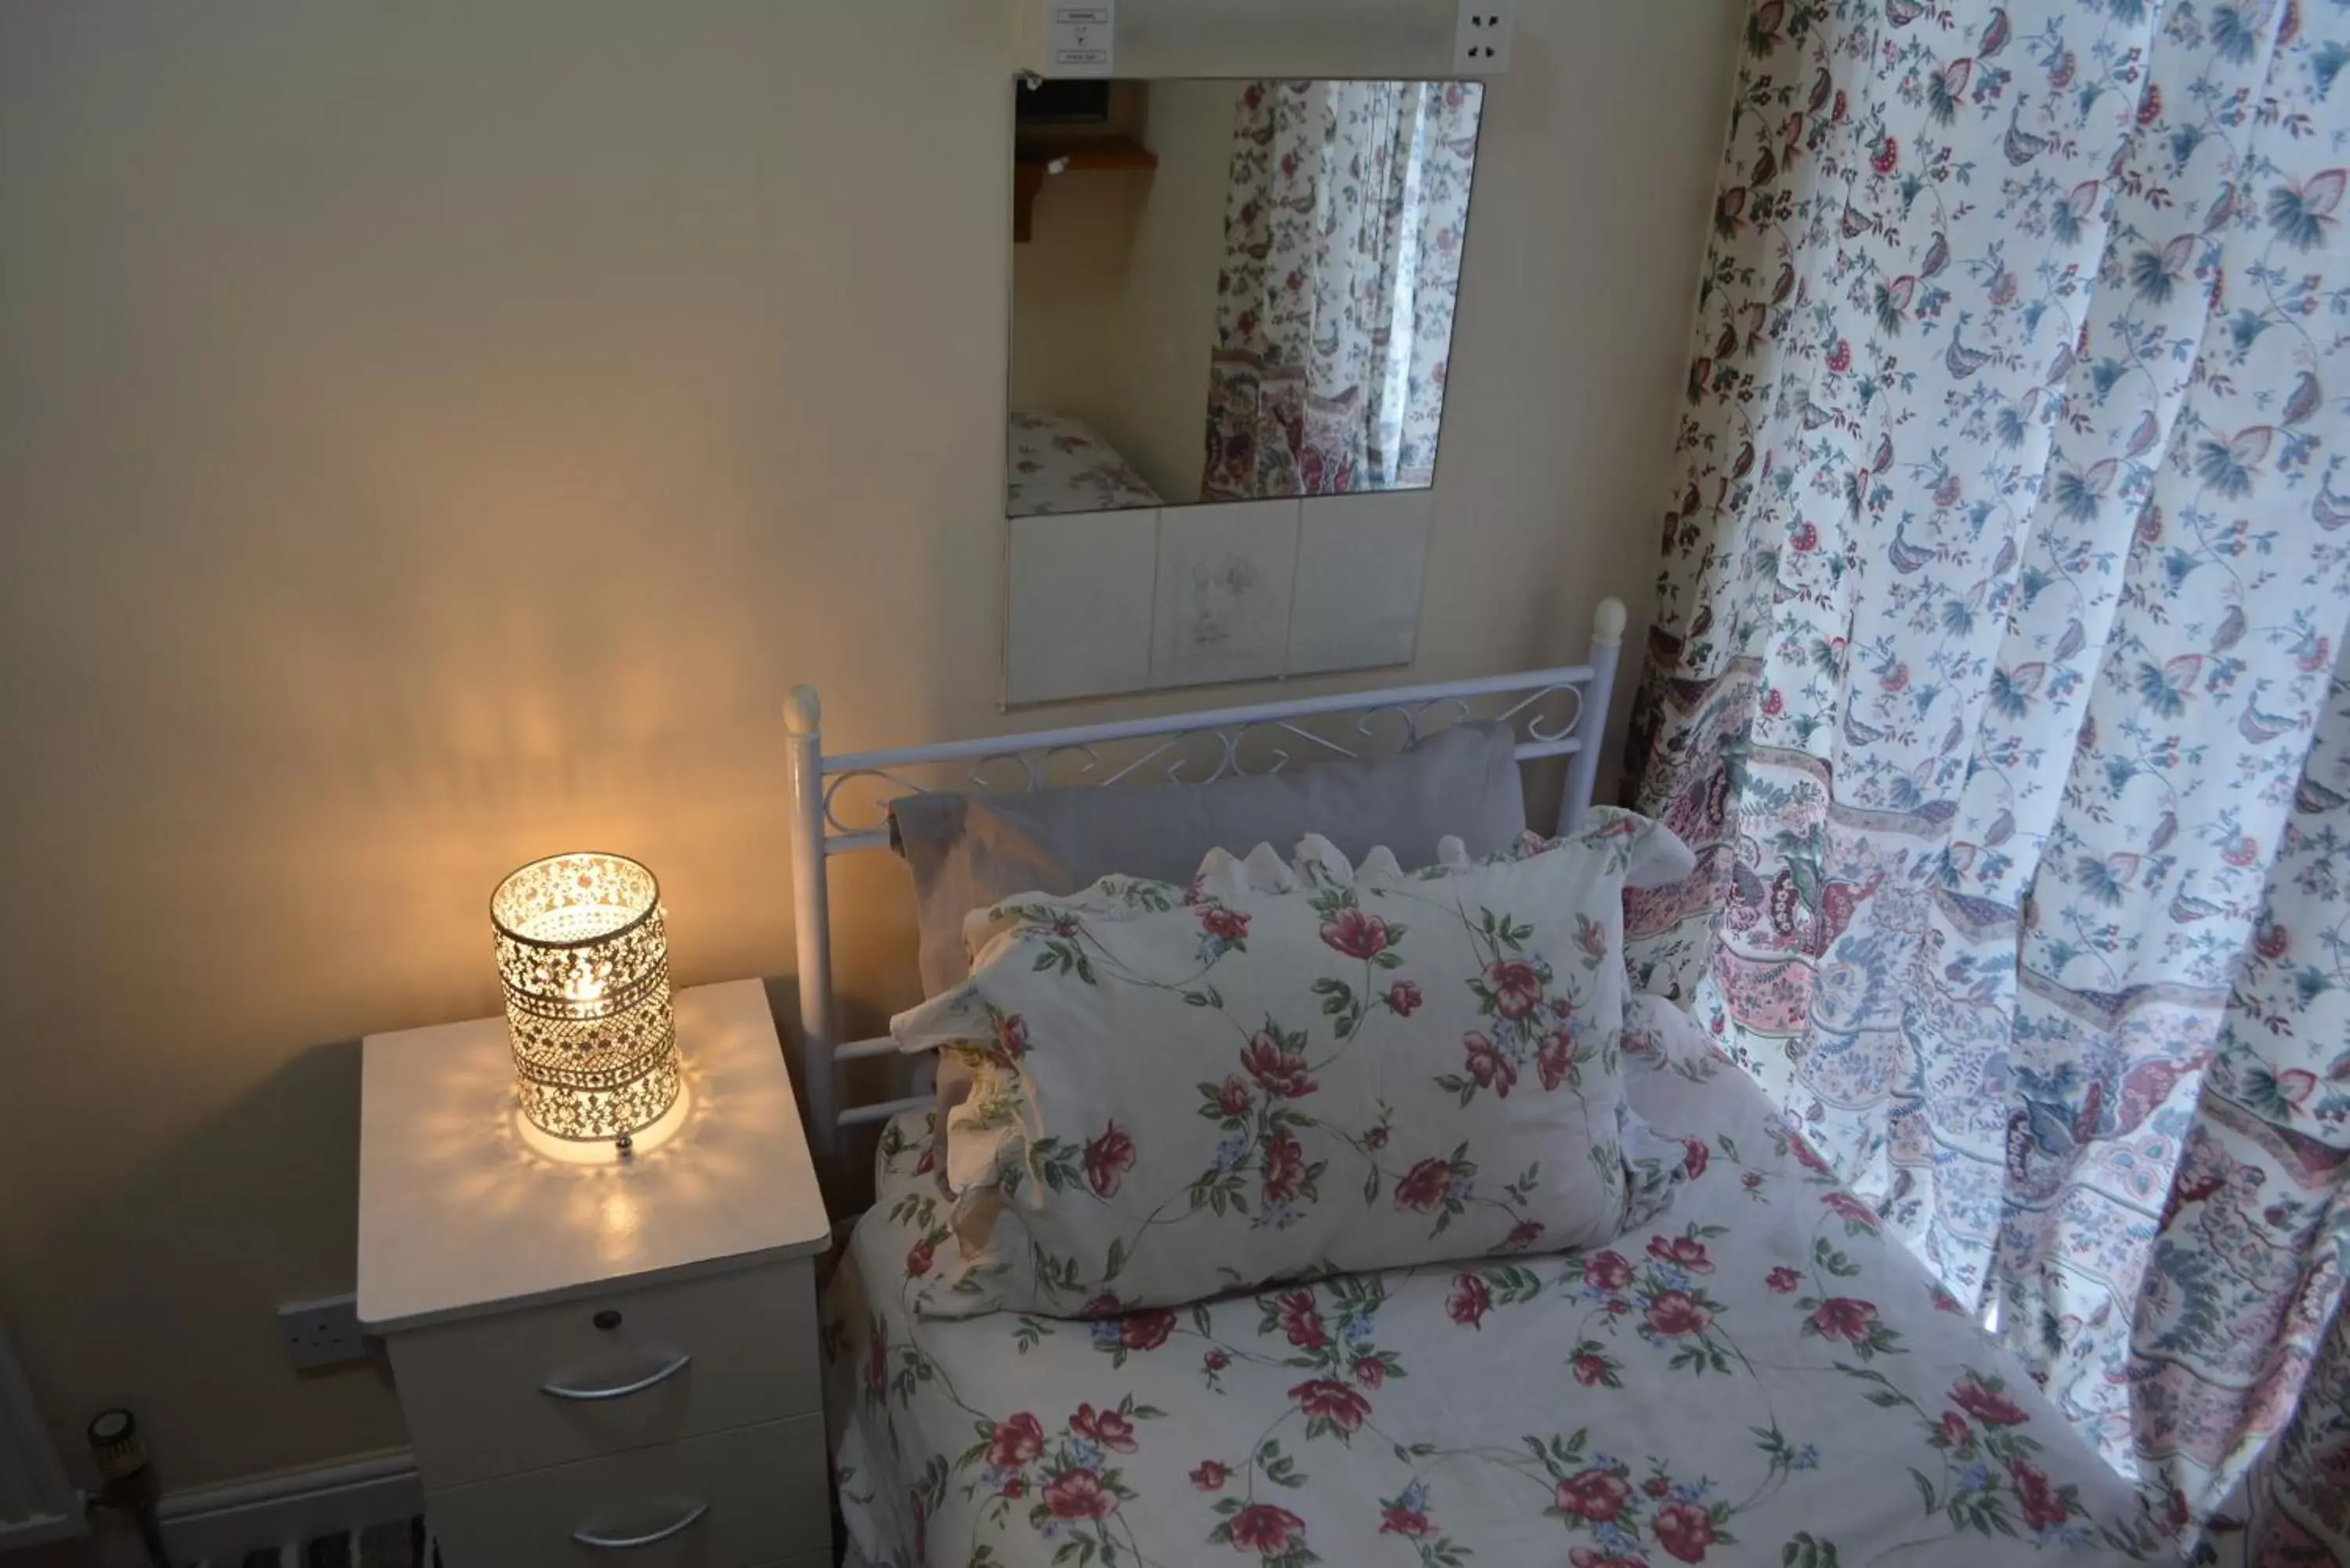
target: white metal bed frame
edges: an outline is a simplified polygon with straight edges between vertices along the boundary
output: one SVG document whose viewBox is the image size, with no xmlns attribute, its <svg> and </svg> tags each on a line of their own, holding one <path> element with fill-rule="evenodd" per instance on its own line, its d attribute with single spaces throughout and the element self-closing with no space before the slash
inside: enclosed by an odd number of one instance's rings
<svg viewBox="0 0 2350 1568">
<path fill-rule="evenodd" d="M 1559 817 L 1562 833 L 1576 828 L 1591 802 L 1627 618 L 1624 603 L 1610 597 L 1596 607 L 1589 656 L 1575 666 L 833 756 L 822 752 L 820 700 L 812 686 L 795 685 L 786 705 L 794 811 L 794 891 L 806 1121 L 818 1158 L 829 1165 L 838 1151 L 840 1130 L 931 1105 L 926 1095 L 844 1108 L 840 1069 L 847 1062 L 897 1054 L 893 1039 L 840 1042 L 831 960 L 827 867 L 831 856 L 890 847 L 886 820 L 854 828 L 841 819 L 839 791 L 853 779 L 869 779 L 913 793 L 943 786 L 907 778 L 908 770 L 967 764 L 962 784 L 987 789 L 991 766 L 1017 764 L 1002 783 L 1032 791 L 1054 783 L 1056 769 L 1072 783 L 1113 785 L 1146 774 L 1154 780 L 1207 782 L 1241 774 L 1277 772 L 1290 762 L 1293 746 L 1318 758 L 1349 758 L 1409 748 L 1431 731 L 1479 717 L 1511 724 L 1518 733 L 1517 760 L 1568 758 Z M 1307 727 L 1306 721 L 1352 715 L 1353 733 L 1342 742 Z M 1572 698 L 1572 709 L 1555 715 L 1545 705 Z M 1243 757 L 1253 742 L 1260 763 Z"/>
</svg>

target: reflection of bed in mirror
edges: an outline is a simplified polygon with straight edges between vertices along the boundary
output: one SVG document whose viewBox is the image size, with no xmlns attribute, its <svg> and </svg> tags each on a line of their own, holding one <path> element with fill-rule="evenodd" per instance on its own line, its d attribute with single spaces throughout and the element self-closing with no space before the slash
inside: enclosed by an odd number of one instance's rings
<svg viewBox="0 0 2350 1568">
<path fill-rule="evenodd" d="M 1009 415 L 1007 433 L 1007 512 L 1013 516 L 1085 513 L 1159 506 L 1162 498 L 1123 455 L 1092 427 L 1073 417 L 1014 410 Z"/>
</svg>

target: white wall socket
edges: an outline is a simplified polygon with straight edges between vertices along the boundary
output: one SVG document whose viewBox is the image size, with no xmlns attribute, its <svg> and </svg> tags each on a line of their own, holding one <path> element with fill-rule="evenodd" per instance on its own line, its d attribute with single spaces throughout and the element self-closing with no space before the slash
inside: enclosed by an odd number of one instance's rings
<svg viewBox="0 0 2350 1568">
<path fill-rule="evenodd" d="M 292 1366 L 299 1371 L 367 1359 L 368 1355 L 357 1314 L 355 1293 L 279 1305 L 277 1313 L 281 1334 Z"/>
<path fill-rule="evenodd" d="M 1454 57 L 1454 70 L 1461 75 L 1485 75 L 1503 73 L 1509 68 L 1517 12 L 1516 0 L 1460 0 Z"/>
</svg>

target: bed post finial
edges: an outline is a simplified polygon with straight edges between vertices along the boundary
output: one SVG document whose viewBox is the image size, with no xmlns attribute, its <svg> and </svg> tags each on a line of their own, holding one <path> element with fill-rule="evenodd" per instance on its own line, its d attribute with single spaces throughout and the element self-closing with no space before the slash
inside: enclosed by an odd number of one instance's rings
<svg viewBox="0 0 2350 1568">
<path fill-rule="evenodd" d="M 827 1161 L 836 1154 L 838 1127 L 833 991 L 830 969 L 825 785 L 820 728 L 821 703 L 815 687 L 801 683 L 793 687 L 784 706 L 790 747 L 790 778 L 793 798 L 793 884 L 801 1026 L 802 1079 L 809 1136 L 818 1159 Z"/>
<path fill-rule="evenodd" d="M 785 709 L 787 729 L 795 734 L 816 734 L 820 732 L 821 705 L 818 694 L 813 686 L 803 683 L 794 685 L 785 700 Z"/>
<path fill-rule="evenodd" d="M 1584 689 L 1575 733 L 1580 747 L 1571 758 L 1561 811 L 1560 833 L 1572 834 L 1579 829 L 1595 794 L 1600 759 L 1628 614 L 1623 600 L 1610 596 L 1600 600 L 1594 611 L 1592 642 L 1588 661 L 1594 675 Z"/>
</svg>

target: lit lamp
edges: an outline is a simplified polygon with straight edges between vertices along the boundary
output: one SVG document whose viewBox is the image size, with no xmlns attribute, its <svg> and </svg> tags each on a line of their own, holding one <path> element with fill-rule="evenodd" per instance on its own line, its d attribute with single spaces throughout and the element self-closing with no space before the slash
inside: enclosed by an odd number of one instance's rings
<svg viewBox="0 0 2350 1568">
<path fill-rule="evenodd" d="M 494 893 L 491 908 L 522 1111 L 531 1123 L 554 1137 L 577 1141 L 614 1140 L 623 1155 L 630 1150 L 632 1135 L 658 1122 L 678 1098 L 681 1078 L 672 1014 L 665 928 L 657 879 L 644 866 L 620 856 L 583 852 L 541 859 L 509 874 Z"/>
</svg>

